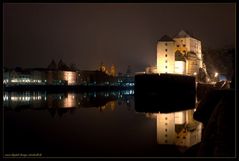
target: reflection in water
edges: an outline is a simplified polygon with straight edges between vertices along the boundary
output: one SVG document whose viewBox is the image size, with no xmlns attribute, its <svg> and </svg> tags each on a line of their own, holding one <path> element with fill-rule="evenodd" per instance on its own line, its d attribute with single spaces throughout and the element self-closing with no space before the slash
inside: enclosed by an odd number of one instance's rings
<svg viewBox="0 0 239 161">
<path fill-rule="evenodd" d="M 5 92 L 3 96 L 4 107 L 7 109 L 12 109 L 19 110 L 28 108 L 35 109 L 56 109 L 58 110 L 62 108 L 71 109 L 84 107 L 82 108 L 97 107 L 101 111 L 105 111 L 103 110 L 108 109 L 114 110 L 118 100 L 118 104 L 121 104 L 123 101 L 129 108 L 131 105 L 130 99 L 132 99 L 134 92 L 133 90 L 128 90 L 126 91 L 101 92 L 78 93 L 49 93 L 43 92 L 45 93 L 37 92 Z"/>
<path fill-rule="evenodd" d="M 8 132 L 6 136 L 10 136 L 8 142 L 13 144 L 8 144 L 10 149 L 16 145 L 20 145 L 21 139 L 17 139 L 24 136 L 26 141 L 33 136 L 37 139 L 43 139 L 44 145 L 44 149 L 50 145 L 52 149 L 72 146 L 72 149 L 64 149 L 63 152 L 68 153 L 76 148 L 88 152 L 97 153 L 100 149 L 102 153 L 108 151 L 114 153 L 124 151 L 128 153 L 135 149 L 135 155 L 146 153 L 149 155 L 153 154 L 158 156 L 161 155 L 159 146 L 172 145 L 176 145 L 181 152 L 201 141 L 201 133 L 202 125 L 193 119 L 193 114 L 194 110 L 191 106 L 194 102 L 194 100 L 187 102 L 183 100 L 181 104 L 177 104 L 176 109 L 179 109 L 182 105 L 184 111 L 169 112 L 162 102 L 158 99 L 153 101 L 157 102 L 157 106 L 150 108 L 147 104 L 148 99 L 135 100 L 133 90 L 126 91 L 99 92 L 81 93 L 69 93 L 23 92 L 5 92 L 3 96 L 4 107 L 7 114 L 8 122 L 15 121 L 15 117 L 22 123 L 15 126 L 8 126 L 12 131 Z M 15 140 L 11 141 L 15 136 L 8 135 L 18 128 L 28 127 L 24 129 L 33 129 L 37 131 L 29 134 L 23 130 Z M 15 115 L 15 111 L 20 111 L 26 109 L 43 110 L 43 112 L 28 111 L 19 113 Z M 74 113 L 74 116 L 61 119 L 51 119 L 57 116 L 67 116 Z M 70 135 L 61 131 L 63 128 L 76 135 Z M 46 121 L 38 123 L 38 119 L 34 118 L 45 118 Z M 51 140 L 63 145 L 55 147 Z M 27 146 L 33 142 L 29 141 L 26 147 L 32 150 L 32 146 Z M 51 131 L 45 137 L 45 131 Z M 171 104 L 174 102 L 173 97 L 171 97 Z M 127 149 L 125 145 L 132 145 Z M 187 105 L 187 110 L 185 110 L 184 105 Z M 76 110 L 80 108 L 84 108 L 84 110 Z M 93 151 L 92 147 L 98 147 Z M 143 151 L 138 152 L 141 147 Z M 62 143 L 57 139 L 61 138 Z M 141 106 L 136 107 L 136 103 Z M 38 142 L 41 145 L 42 140 Z M 34 143 L 33 147 L 37 147 Z M 48 153 L 52 153 L 50 149 Z M 73 151 L 77 155 L 78 152 Z M 31 121 L 24 121 L 29 119 Z M 92 138 L 94 141 L 90 142 Z M 156 148 L 154 145 L 157 143 Z M 106 147 L 110 147 L 108 150 Z M 166 113 L 161 112 L 166 111 Z"/>
<path fill-rule="evenodd" d="M 3 97 L 3 103 L 4 107 L 11 108 L 9 109 L 23 108 L 21 107 L 28 108 L 26 107 L 32 108 L 41 107 L 43 102 L 42 101 L 42 100 L 46 100 L 46 93 L 34 92 L 4 92 Z"/>
<path fill-rule="evenodd" d="M 193 119 L 193 115 L 195 108 L 196 104 L 195 103 L 196 97 L 194 92 L 187 91 L 187 92 L 183 91 L 180 93 L 175 93 L 171 92 L 167 93 L 159 92 L 152 91 L 144 92 L 139 91 L 139 92 L 135 94 L 135 110 L 138 112 L 142 112 L 146 113 L 146 117 L 152 118 L 156 117 L 157 137 L 157 143 L 161 145 L 175 145 L 182 151 L 200 142 L 201 138 L 202 124 L 198 122 Z"/>
<path fill-rule="evenodd" d="M 192 146 L 200 142 L 201 140 L 201 136 L 202 124 L 198 122 L 193 119 L 193 114 L 194 110 L 187 110 L 183 111 L 170 113 L 160 113 L 156 114 L 157 118 L 157 143 L 160 144 L 174 144 L 180 147 L 183 147 L 187 148 Z"/>
</svg>

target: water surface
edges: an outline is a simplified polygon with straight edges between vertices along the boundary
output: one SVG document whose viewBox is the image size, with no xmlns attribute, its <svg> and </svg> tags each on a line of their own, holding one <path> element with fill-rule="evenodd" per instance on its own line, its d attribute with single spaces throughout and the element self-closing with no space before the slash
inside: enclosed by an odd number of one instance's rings
<svg viewBox="0 0 239 161">
<path fill-rule="evenodd" d="M 184 156 L 184 151 L 201 141 L 201 133 L 202 125 L 193 119 L 194 107 L 183 108 L 175 112 L 157 112 L 147 111 L 148 107 L 144 103 L 145 109 L 140 111 L 135 107 L 134 90 L 128 90 L 124 91 L 101 92 L 81 93 L 58 93 L 36 92 L 5 92 L 3 96 L 4 112 L 4 150 L 5 156 L 12 154 L 27 154 L 40 153 L 42 157 L 173 157 Z"/>
</svg>

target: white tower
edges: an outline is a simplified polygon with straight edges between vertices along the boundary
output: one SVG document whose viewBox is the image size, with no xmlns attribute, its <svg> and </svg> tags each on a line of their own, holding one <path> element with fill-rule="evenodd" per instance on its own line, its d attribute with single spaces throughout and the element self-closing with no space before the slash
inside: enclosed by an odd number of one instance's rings
<svg viewBox="0 0 239 161">
<path fill-rule="evenodd" d="M 175 57 L 174 52 L 175 54 L 175 43 L 173 39 L 166 35 L 164 35 L 159 41 L 158 39 L 157 46 L 157 69 L 158 73 L 174 73 L 174 69 Z"/>
</svg>

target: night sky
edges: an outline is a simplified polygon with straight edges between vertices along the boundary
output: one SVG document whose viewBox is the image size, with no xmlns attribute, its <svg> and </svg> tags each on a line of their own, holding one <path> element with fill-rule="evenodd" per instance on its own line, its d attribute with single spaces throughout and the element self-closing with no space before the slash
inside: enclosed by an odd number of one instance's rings
<svg viewBox="0 0 239 161">
<path fill-rule="evenodd" d="M 189 31 L 202 42 L 202 48 L 221 48 L 227 46 L 234 46 L 235 42 L 235 3 L 228 4 L 224 3 L 220 4 L 164 4 L 160 3 L 150 4 L 83 4 L 79 3 L 75 4 L 71 3 L 27 4 L 22 3 L 16 4 L 6 2 L 3 6 L 3 12 L 4 40 L 3 44 L 4 50 L 3 58 L 5 67 L 47 67 L 53 58 L 57 62 L 61 59 L 68 65 L 72 63 L 76 64 L 79 69 L 84 70 L 96 70 L 101 62 L 109 66 L 114 64 L 119 72 L 125 73 L 128 65 L 131 65 L 132 71 L 143 71 L 146 66 L 152 65 L 156 65 L 156 46 L 157 42 L 165 33 L 172 37 L 182 29 Z"/>
</svg>

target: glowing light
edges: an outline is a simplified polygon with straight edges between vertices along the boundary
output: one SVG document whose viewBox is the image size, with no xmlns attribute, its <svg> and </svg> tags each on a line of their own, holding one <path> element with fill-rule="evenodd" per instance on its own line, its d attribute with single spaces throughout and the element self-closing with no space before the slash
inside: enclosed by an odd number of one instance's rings
<svg viewBox="0 0 239 161">
<path fill-rule="evenodd" d="M 185 62 L 183 61 L 175 61 L 175 73 L 180 74 L 184 74 L 185 72 Z"/>
<path fill-rule="evenodd" d="M 8 96 L 6 95 L 4 95 L 3 98 L 4 101 L 7 101 L 8 100 Z"/>
<path fill-rule="evenodd" d="M 218 73 L 216 71 L 214 77 L 217 77 L 218 75 Z"/>
<path fill-rule="evenodd" d="M 16 79 L 12 79 L 11 82 L 18 82 L 18 80 Z"/>
<path fill-rule="evenodd" d="M 195 72 L 192 74 L 196 76 L 198 74 Z"/>
<path fill-rule="evenodd" d="M 76 74 L 73 72 L 65 72 L 63 73 L 64 77 L 63 75 L 64 79 L 65 80 L 68 82 L 68 85 L 72 85 L 76 83 Z"/>
<path fill-rule="evenodd" d="M 74 94 L 70 93 L 69 92 L 66 98 L 64 98 L 63 103 L 63 107 L 65 108 L 69 108 L 76 107 L 76 100 Z"/>
</svg>

